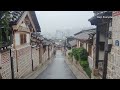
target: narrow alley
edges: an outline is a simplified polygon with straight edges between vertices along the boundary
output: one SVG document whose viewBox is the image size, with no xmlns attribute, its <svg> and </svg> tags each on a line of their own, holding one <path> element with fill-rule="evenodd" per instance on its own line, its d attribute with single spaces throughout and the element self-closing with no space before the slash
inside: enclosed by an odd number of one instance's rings
<svg viewBox="0 0 120 90">
<path fill-rule="evenodd" d="M 48 65 L 49 66 L 45 69 L 47 70 L 45 70 L 39 75 L 38 76 L 36 79 L 76 79 L 76 78 L 68 66 L 65 61 L 65 57 L 62 53 L 61 50 L 57 50 L 56 53 L 56 55 L 52 63 Z"/>
</svg>

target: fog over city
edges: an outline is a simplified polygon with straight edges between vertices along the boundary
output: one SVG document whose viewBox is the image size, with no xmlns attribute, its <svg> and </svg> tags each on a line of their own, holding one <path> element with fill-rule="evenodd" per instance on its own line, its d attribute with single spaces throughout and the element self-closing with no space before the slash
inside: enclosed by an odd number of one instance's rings
<svg viewBox="0 0 120 90">
<path fill-rule="evenodd" d="M 41 27 L 41 31 L 42 35 L 43 35 L 50 38 L 55 37 L 56 37 L 56 32 L 59 33 L 63 33 L 65 37 L 66 36 L 70 36 L 73 35 L 73 34 L 78 32 L 82 30 L 83 29 L 92 28 L 95 26 L 91 26 L 90 22 L 87 20 L 90 18 L 93 16 L 94 16 L 93 11 L 36 11 L 36 13 L 39 23 Z M 60 36 L 62 37 L 61 34 Z M 58 38 L 58 35 L 57 36 Z"/>
</svg>

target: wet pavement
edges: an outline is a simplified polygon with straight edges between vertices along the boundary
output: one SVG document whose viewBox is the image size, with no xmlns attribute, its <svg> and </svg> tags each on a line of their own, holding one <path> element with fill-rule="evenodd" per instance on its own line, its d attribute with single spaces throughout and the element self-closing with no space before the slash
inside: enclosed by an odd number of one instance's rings
<svg viewBox="0 0 120 90">
<path fill-rule="evenodd" d="M 52 63 L 50 63 L 46 69 L 47 70 L 45 70 L 39 75 L 38 76 L 36 79 L 76 79 L 76 78 L 72 72 L 69 67 L 66 63 L 65 61 L 65 57 L 62 53 L 61 50 L 57 50 L 56 55 Z"/>
</svg>

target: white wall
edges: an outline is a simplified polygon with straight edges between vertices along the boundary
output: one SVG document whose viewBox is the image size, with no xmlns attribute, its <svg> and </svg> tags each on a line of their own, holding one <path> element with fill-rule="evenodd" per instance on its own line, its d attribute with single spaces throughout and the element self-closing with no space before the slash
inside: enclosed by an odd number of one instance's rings
<svg viewBox="0 0 120 90">
<path fill-rule="evenodd" d="M 92 70 L 93 68 L 93 57 L 92 59 L 89 55 L 88 57 L 88 60 L 90 69 Z"/>
<path fill-rule="evenodd" d="M 80 40 L 79 42 L 79 48 L 80 46 Z"/>
<path fill-rule="evenodd" d="M 99 60 L 104 60 L 104 51 L 99 51 Z M 105 37 L 104 33 L 100 33 L 100 42 L 105 42 Z"/>
<path fill-rule="evenodd" d="M 87 53 L 88 51 L 88 47 L 89 45 L 87 43 Z"/>
<path fill-rule="evenodd" d="M 27 27 L 25 23 L 23 23 L 19 26 L 26 27 Z"/>
<path fill-rule="evenodd" d="M 104 35 L 100 33 L 100 41 L 105 42 L 105 36 Z"/>
<path fill-rule="evenodd" d="M 92 47 L 92 59 L 93 57 L 93 53 L 94 55 L 93 48 L 93 44 Z"/>
<path fill-rule="evenodd" d="M 104 60 L 104 51 L 99 51 L 99 60 Z"/>
<path fill-rule="evenodd" d="M 87 48 L 86 47 L 86 43 L 83 43 L 83 46 L 86 50 Z"/>
<path fill-rule="evenodd" d="M 30 34 L 26 34 L 27 43 L 30 43 Z"/>
<path fill-rule="evenodd" d="M 19 33 L 15 33 L 15 45 L 20 45 L 20 34 Z"/>
</svg>

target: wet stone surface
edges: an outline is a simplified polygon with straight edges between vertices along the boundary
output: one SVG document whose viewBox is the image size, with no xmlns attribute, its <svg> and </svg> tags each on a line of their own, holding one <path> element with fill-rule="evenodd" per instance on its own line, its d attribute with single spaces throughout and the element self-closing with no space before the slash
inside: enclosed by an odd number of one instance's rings
<svg viewBox="0 0 120 90">
<path fill-rule="evenodd" d="M 76 78 L 72 72 L 69 67 L 64 60 L 65 60 L 65 57 L 59 49 L 56 53 L 56 55 L 52 63 L 50 63 L 46 69 L 47 70 L 45 70 L 39 75 L 38 76 L 36 79 L 76 79 Z"/>
</svg>

